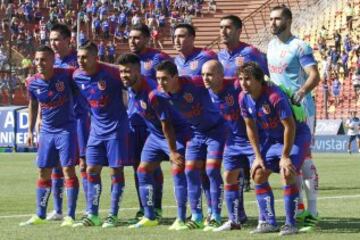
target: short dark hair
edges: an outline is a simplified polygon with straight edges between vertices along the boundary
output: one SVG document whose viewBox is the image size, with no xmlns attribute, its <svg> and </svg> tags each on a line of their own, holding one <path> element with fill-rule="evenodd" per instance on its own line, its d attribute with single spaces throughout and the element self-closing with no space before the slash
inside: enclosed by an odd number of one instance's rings
<svg viewBox="0 0 360 240">
<path fill-rule="evenodd" d="M 191 36 L 195 37 L 196 36 L 196 32 L 194 27 L 192 25 L 185 23 L 181 23 L 175 26 L 175 30 L 179 28 L 185 28 Z"/>
<path fill-rule="evenodd" d="M 179 74 L 178 73 L 177 67 L 172 61 L 168 60 L 165 60 L 163 61 L 155 67 L 156 71 L 165 71 L 171 75 L 172 77 Z"/>
<path fill-rule="evenodd" d="M 232 24 L 238 29 L 242 29 L 243 24 L 242 21 L 238 16 L 234 15 L 227 15 L 225 16 L 220 19 L 221 21 L 224 20 L 228 20 L 232 21 Z"/>
<path fill-rule="evenodd" d="M 85 42 L 77 48 L 79 49 L 77 50 L 85 50 L 91 52 L 92 54 L 97 56 L 98 52 L 98 48 L 96 44 L 90 41 L 87 41 Z"/>
<path fill-rule="evenodd" d="M 133 25 L 130 30 L 130 31 L 134 30 L 136 31 L 140 31 L 145 37 L 150 38 L 151 34 L 150 33 L 149 27 L 146 25 L 142 23 L 138 23 L 140 24 Z"/>
<path fill-rule="evenodd" d="M 52 55 L 53 56 L 55 56 L 55 54 L 53 50 L 48 46 L 44 45 L 42 45 L 38 47 L 35 52 L 46 52 Z"/>
<path fill-rule="evenodd" d="M 245 63 L 240 67 L 238 73 L 240 74 L 244 74 L 252 76 L 258 81 L 263 84 L 265 83 L 264 76 L 264 74 L 261 68 L 260 67 L 256 62 L 251 61 L 246 63 Z"/>
<path fill-rule="evenodd" d="M 52 31 L 59 32 L 62 37 L 65 38 L 70 38 L 71 36 L 71 32 L 69 28 L 67 26 L 63 24 L 58 23 L 56 24 L 55 24 L 51 27 L 50 32 Z"/>
<path fill-rule="evenodd" d="M 141 68 L 141 61 L 139 57 L 135 54 L 131 53 L 128 53 L 120 55 L 116 61 L 116 64 L 121 65 L 131 64 L 134 65 L 139 66 L 137 67 Z"/>
<path fill-rule="evenodd" d="M 272 7 L 271 13 L 272 11 L 281 10 L 281 12 L 282 16 L 286 17 L 288 19 L 292 19 L 292 13 L 290 9 L 285 5 L 283 4 L 284 5 L 279 5 L 274 7 L 273 9 Z"/>
</svg>

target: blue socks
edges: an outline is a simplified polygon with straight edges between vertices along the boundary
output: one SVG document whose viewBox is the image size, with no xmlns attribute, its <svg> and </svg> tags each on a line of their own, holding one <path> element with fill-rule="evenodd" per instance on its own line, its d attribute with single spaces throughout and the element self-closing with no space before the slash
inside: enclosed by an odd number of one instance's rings
<svg viewBox="0 0 360 240">
<path fill-rule="evenodd" d="M 181 169 L 173 168 L 172 171 L 174 186 L 175 198 L 177 203 L 178 211 L 177 216 L 181 221 L 185 221 L 186 219 L 186 212 L 187 192 L 187 185 L 186 176 L 183 169 Z"/>
<path fill-rule="evenodd" d="M 37 181 L 36 200 L 36 204 L 37 208 L 36 213 L 41 219 L 45 219 L 46 217 L 46 212 L 48 201 L 51 191 L 51 187 L 52 185 L 51 180 L 46 181 L 40 180 Z"/>
<path fill-rule="evenodd" d="M 296 208 L 297 200 L 299 196 L 299 191 L 295 183 L 291 185 L 287 185 L 283 187 L 284 193 L 285 214 L 286 218 L 285 224 L 286 224 L 294 226 L 296 225 L 295 216 L 296 212 Z"/>
<path fill-rule="evenodd" d="M 119 207 L 119 203 L 121 200 L 122 195 L 124 187 L 124 177 L 123 172 L 122 174 L 116 175 L 111 176 L 112 181 L 111 190 L 111 200 L 110 211 L 110 215 L 115 216 L 119 215 L 118 214 Z"/>
<path fill-rule="evenodd" d="M 52 185 L 52 189 L 54 202 L 54 209 L 58 214 L 62 214 L 63 195 L 64 189 L 64 176 L 61 167 L 55 167 L 57 168 L 53 168 L 51 176 Z"/>
<path fill-rule="evenodd" d="M 100 197 L 102 189 L 101 178 L 99 174 L 89 174 L 89 172 L 87 176 L 88 178 L 88 193 L 87 202 L 87 210 L 88 210 L 90 214 L 95 215 L 97 216 L 98 214 Z"/>
<path fill-rule="evenodd" d="M 259 219 L 263 219 L 268 223 L 272 225 L 277 226 L 275 215 L 274 206 L 274 198 L 272 190 L 268 182 L 263 183 L 255 185 L 256 198 L 257 200 L 260 212 L 260 216 Z"/>
</svg>

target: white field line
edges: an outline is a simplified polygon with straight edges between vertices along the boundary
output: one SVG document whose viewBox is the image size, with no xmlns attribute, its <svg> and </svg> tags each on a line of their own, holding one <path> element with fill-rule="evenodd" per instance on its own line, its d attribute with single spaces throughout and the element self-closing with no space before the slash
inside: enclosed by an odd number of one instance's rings
<svg viewBox="0 0 360 240">
<path fill-rule="evenodd" d="M 318 200 L 326 200 L 347 199 L 360 198 L 360 194 L 356 194 L 358 195 L 346 195 L 332 196 L 322 197 L 318 197 Z M 18 215 L 5 215 L 1 216 L 0 214 L 0 219 L 15 218 L 29 217 L 33 215 L 34 214 L 20 214 Z M 120 212 L 121 211 L 138 210 L 138 208 L 120 208 Z M 257 203 L 257 201 L 245 201 L 244 204 L 253 204 Z M 175 208 L 178 206 L 163 206 L 163 209 L 168 209 Z M 284 200 L 282 199 L 276 199 L 275 202 L 281 202 Z M 102 209 L 104 210 L 100 210 L 100 212 L 106 212 L 109 210 Z"/>
</svg>

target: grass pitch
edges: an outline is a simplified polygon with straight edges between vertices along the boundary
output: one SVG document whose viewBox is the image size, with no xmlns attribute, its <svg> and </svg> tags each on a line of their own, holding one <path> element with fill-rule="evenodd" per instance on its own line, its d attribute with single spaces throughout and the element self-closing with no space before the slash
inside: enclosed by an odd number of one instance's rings
<svg viewBox="0 0 360 240">
<path fill-rule="evenodd" d="M 113 229 L 104 229 L 97 227 L 77 229 L 67 228 L 60 228 L 60 222 L 52 222 L 46 225 L 23 227 L 18 226 L 19 222 L 26 220 L 35 212 L 35 184 L 37 173 L 34 161 L 36 155 L 19 153 L 5 154 L 0 154 L 1 166 L 0 171 L 0 240 L 21 239 L 49 239 L 53 240 L 84 239 L 90 240 L 111 239 L 178 239 L 182 240 L 197 239 L 275 239 L 280 238 L 277 234 L 255 235 L 250 235 L 249 231 L 257 225 L 257 208 L 254 191 L 245 194 L 245 207 L 250 220 L 240 231 L 213 233 L 199 231 L 175 232 L 167 230 L 168 226 L 172 223 L 176 215 L 176 211 L 169 167 L 169 162 L 162 163 L 164 175 L 163 221 L 159 227 L 143 229 L 128 229 L 126 225 Z M 314 157 L 319 171 L 320 187 L 318 206 L 321 218 L 320 229 L 316 232 L 291 236 L 292 239 L 360 239 L 360 183 L 359 179 L 360 171 L 360 155 L 356 154 L 351 155 L 345 154 L 316 154 Z M 137 199 L 134 187 L 133 172 L 132 168 L 126 168 L 126 188 L 121 204 L 119 216 L 124 222 L 134 217 L 138 208 Z M 284 215 L 280 180 L 277 175 L 273 175 L 270 181 L 273 188 L 276 201 L 275 206 L 280 225 L 284 220 Z M 103 191 L 100 204 L 102 218 L 106 216 L 109 205 L 110 180 L 108 171 L 105 167 L 102 174 L 103 184 Z M 84 209 L 84 200 L 82 191 L 80 191 L 77 211 L 79 217 Z M 50 198 L 48 210 L 52 210 L 52 195 Z M 223 210 L 224 220 L 227 214 L 225 205 Z"/>
</svg>

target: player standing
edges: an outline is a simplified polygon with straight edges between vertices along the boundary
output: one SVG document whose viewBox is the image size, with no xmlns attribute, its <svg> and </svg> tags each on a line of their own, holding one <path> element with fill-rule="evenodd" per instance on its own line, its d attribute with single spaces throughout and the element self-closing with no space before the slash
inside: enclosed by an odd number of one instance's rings
<svg viewBox="0 0 360 240">
<path fill-rule="evenodd" d="M 298 107 L 294 106 L 294 113 L 298 119 L 306 118 L 312 134 L 314 132 L 315 110 L 315 105 L 310 92 L 318 85 L 320 79 L 316 61 L 315 61 L 311 47 L 303 41 L 294 36 L 291 32 L 292 14 L 290 10 L 284 6 L 278 6 L 273 8 L 270 14 L 270 30 L 274 37 L 269 44 L 267 53 L 270 76 L 271 81 L 282 88 L 291 97 L 293 105 L 302 105 L 306 110 L 304 115 Z M 302 184 L 305 191 L 307 200 L 307 209 L 305 212 L 302 195 L 300 194 L 297 218 L 299 222 L 303 227 L 299 231 L 312 231 L 318 222 L 317 198 L 318 184 L 318 174 L 311 155 L 311 150 L 307 154 L 306 159 L 302 167 L 302 176 L 300 173 L 297 180 L 300 188 Z"/>
<path fill-rule="evenodd" d="M 224 174 L 225 184 L 224 188 L 225 192 L 225 200 L 227 207 L 229 221 L 213 231 L 223 231 L 240 229 L 242 224 L 248 219 L 244 211 L 242 196 L 242 189 L 239 189 L 239 180 L 242 168 L 249 166 L 249 162 L 255 157 L 250 143 L 247 137 L 245 124 L 240 112 L 240 108 L 238 102 L 238 97 L 241 90 L 238 81 L 227 79 L 229 80 L 224 80 L 224 71 L 221 63 L 215 60 L 210 60 L 203 65 L 202 70 L 202 77 L 205 86 L 209 91 L 212 101 L 218 108 L 223 117 L 227 122 L 231 130 L 226 142 L 223 157 L 225 171 Z"/>
<path fill-rule="evenodd" d="M 156 83 L 155 68 L 161 61 L 171 58 L 167 54 L 156 49 L 146 47 L 150 41 L 150 32 L 148 27 L 144 24 L 138 24 L 131 27 L 128 42 L 130 51 L 138 56 L 141 62 L 141 74 L 148 79 L 150 79 Z M 141 152 L 148 134 L 145 123 L 137 111 L 137 108 L 129 101 L 128 108 L 128 113 L 130 125 L 130 145 L 132 149 L 134 149 L 133 157 L 135 162 L 134 168 L 135 172 L 135 180 L 139 201 L 140 209 L 136 215 L 138 221 L 143 215 L 143 210 L 138 189 L 139 189 L 136 170 L 140 162 Z M 160 220 L 162 213 L 161 206 L 162 202 L 163 180 L 163 174 L 160 166 L 154 170 L 154 192 L 155 198 L 154 203 L 156 216 Z"/>
<path fill-rule="evenodd" d="M 142 76 L 140 71 L 141 65 L 140 59 L 134 54 L 125 54 L 118 59 L 117 64 L 119 64 L 120 74 L 124 86 L 128 88 L 129 94 L 129 103 L 136 107 L 139 114 L 144 119 L 150 134 L 147 138 L 141 154 L 141 162 L 137 169 L 137 173 L 139 184 L 140 195 L 145 211 L 144 217 L 137 223 L 129 227 L 132 228 L 137 228 L 155 226 L 159 223 L 154 210 L 155 204 L 154 186 L 155 178 L 153 172 L 159 168 L 161 161 L 170 158 L 174 184 L 175 196 L 178 207 L 178 216 L 175 222 L 169 229 L 174 230 L 181 226 L 185 225 L 187 193 L 187 185 L 185 173 L 185 159 L 184 161 L 186 139 L 190 138 L 190 129 L 187 123 L 171 105 L 165 95 L 156 90 L 157 84 L 151 79 L 146 79 Z"/>
<path fill-rule="evenodd" d="M 280 173 L 283 184 L 285 212 L 285 225 L 281 228 L 280 235 L 289 235 L 297 233 L 295 217 L 299 192 L 296 182 L 296 175 L 300 170 L 306 154 L 309 149 L 311 138 L 310 130 L 305 122 L 295 121 L 288 97 L 276 86 L 271 86 L 264 81 L 264 75 L 260 67 L 255 63 L 251 62 L 245 64 L 240 68 L 239 79 L 241 86 L 243 90 L 239 97 L 239 101 L 242 115 L 246 124 L 247 134 L 255 154 L 255 158 L 251 166 L 251 174 L 255 184 L 255 189 L 259 210 L 259 214 L 265 221 L 259 223 L 256 229 L 251 232 L 255 234 L 260 233 L 274 232 L 278 230 L 274 209 L 274 197 L 268 180 L 271 173 L 274 172 Z M 263 131 L 266 138 L 266 141 L 259 141 L 258 129 Z"/>
<path fill-rule="evenodd" d="M 61 68 L 78 68 L 77 59 L 77 53 L 70 46 L 71 32 L 66 25 L 60 24 L 55 24 L 50 31 L 50 45 L 55 53 L 55 60 L 54 67 Z M 88 104 L 84 98 L 80 95 L 76 95 L 74 98 L 74 109 L 77 126 L 77 136 L 80 170 L 85 198 L 87 197 L 87 182 L 86 171 L 85 152 L 89 131 L 89 126 L 90 122 Z M 54 211 L 47 215 L 47 220 L 62 220 L 62 215 L 63 181 L 63 177 L 61 168 L 54 168 L 51 176 L 52 178 L 52 189 L 54 200 Z"/>
<path fill-rule="evenodd" d="M 98 214 L 100 197 L 102 189 L 101 178 L 101 171 L 104 166 L 108 166 L 111 170 L 111 201 L 109 214 L 102 225 L 103 228 L 114 227 L 118 225 L 118 216 L 119 202 L 123 193 L 124 183 L 124 178 L 123 167 L 132 164 L 128 157 L 128 119 L 122 96 L 123 85 L 120 79 L 118 68 L 114 67 L 97 62 L 97 46 L 91 42 L 87 42 L 78 48 L 77 56 L 79 67 L 73 74 L 73 78 L 79 89 L 81 94 L 86 98 L 90 106 L 91 112 L 91 125 L 88 143 L 87 144 L 86 155 L 88 186 L 88 194 L 87 205 L 88 215 L 79 223 L 74 225 L 74 227 L 87 226 L 101 226 L 101 220 Z"/>
<path fill-rule="evenodd" d="M 76 205 L 79 187 L 78 179 L 75 173 L 76 157 L 76 123 L 73 108 L 73 95 L 74 85 L 72 85 L 72 71 L 65 69 L 58 69 L 53 67 L 55 54 L 52 49 L 46 46 L 41 46 L 36 50 L 34 59 L 37 73 L 26 81 L 29 95 L 29 128 L 27 142 L 29 146 L 33 146 L 33 132 L 36 120 L 39 103 L 41 108 L 41 113 L 42 125 L 40 131 L 38 152 L 36 160 L 39 171 L 39 177 L 37 183 L 37 192 L 36 199 L 37 211 L 35 215 L 27 221 L 19 224 L 20 226 L 33 225 L 46 223 L 46 210 L 51 190 L 51 173 L 53 168 L 58 166 L 60 162 L 65 178 L 65 182 L 67 197 L 68 215 L 64 219 L 61 226 L 70 226 L 74 224 Z"/>
<path fill-rule="evenodd" d="M 204 229 L 204 231 L 209 231 L 221 225 L 221 212 L 223 193 L 223 182 L 221 174 L 221 165 L 224 145 L 227 137 L 227 127 L 224 120 L 213 103 L 207 90 L 203 85 L 202 81 L 198 82 L 186 77 L 179 77 L 176 65 L 170 61 L 165 61 L 158 65 L 156 75 L 160 88 L 167 93 L 173 105 L 189 123 L 194 132 L 193 137 L 187 142 L 185 155 L 186 165 L 185 171 L 188 185 L 188 193 L 192 215 L 191 220 L 187 222 L 185 226 L 178 229 Z M 210 184 L 211 206 L 211 216 L 208 225 L 204 228 L 202 211 L 201 204 L 201 170 L 205 167 Z"/>
</svg>

